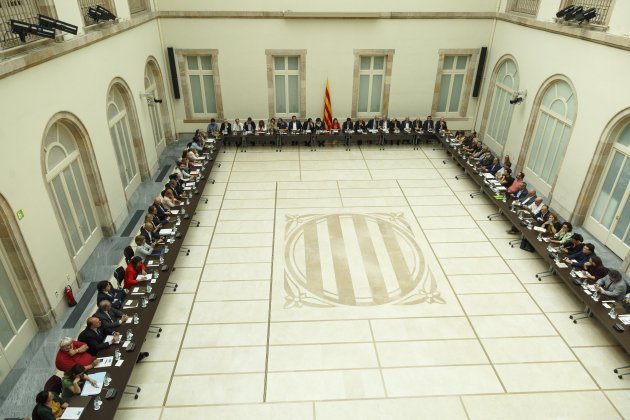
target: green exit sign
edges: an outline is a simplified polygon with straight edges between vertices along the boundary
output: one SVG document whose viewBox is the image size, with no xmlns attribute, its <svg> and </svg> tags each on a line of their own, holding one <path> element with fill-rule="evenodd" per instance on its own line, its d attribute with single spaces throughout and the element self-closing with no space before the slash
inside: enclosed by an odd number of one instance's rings
<svg viewBox="0 0 630 420">
<path fill-rule="evenodd" d="M 25 216 L 24 211 L 21 209 L 16 212 L 16 213 L 18 220 L 22 220 Z"/>
</svg>

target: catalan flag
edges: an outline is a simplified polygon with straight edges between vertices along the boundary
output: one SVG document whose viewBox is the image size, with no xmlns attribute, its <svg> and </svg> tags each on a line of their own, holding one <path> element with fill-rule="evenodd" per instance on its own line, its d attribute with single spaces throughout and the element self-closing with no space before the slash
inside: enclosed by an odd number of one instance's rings
<svg viewBox="0 0 630 420">
<path fill-rule="evenodd" d="M 330 129 L 332 126 L 332 109 L 329 89 L 328 80 L 327 78 L 326 83 L 324 105 L 323 122 L 326 129 Z"/>
</svg>

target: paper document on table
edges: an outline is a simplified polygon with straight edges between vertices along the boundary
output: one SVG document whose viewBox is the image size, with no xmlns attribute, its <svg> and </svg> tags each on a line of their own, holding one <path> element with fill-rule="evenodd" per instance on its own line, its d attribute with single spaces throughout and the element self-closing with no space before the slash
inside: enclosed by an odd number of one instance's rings
<svg viewBox="0 0 630 420">
<path fill-rule="evenodd" d="M 180 210 L 175 209 L 171 209 L 173 210 L 170 210 L 170 213 L 173 215 L 175 215 L 179 214 Z"/>
<path fill-rule="evenodd" d="M 618 315 L 618 319 L 625 325 L 630 325 L 630 314 L 626 314 L 622 315 Z"/>
<path fill-rule="evenodd" d="M 541 227 L 536 226 L 532 228 L 534 229 L 533 230 L 541 232 L 546 232 L 546 229 Z"/>
<path fill-rule="evenodd" d="M 79 419 L 81 415 L 84 410 L 84 407 L 67 407 L 60 418 L 62 420 L 75 420 Z"/>
<path fill-rule="evenodd" d="M 137 287 L 133 289 L 131 293 L 133 295 L 143 295 L 144 293 L 144 291 L 140 291 L 142 290 L 138 287 Z"/>
<path fill-rule="evenodd" d="M 484 173 L 483 176 L 488 179 L 495 178 L 494 175 L 493 175 L 490 173 Z"/>
<path fill-rule="evenodd" d="M 113 340 L 113 335 L 110 335 L 106 336 L 106 337 L 104 341 L 109 344 L 111 344 Z"/>
<path fill-rule="evenodd" d="M 107 356 L 109 357 L 103 357 L 97 358 L 98 362 L 99 362 L 96 368 L 104 368 L 112 366 L 113 361 L 113 357 L 111 356 Z"/>
<path fill-rule="evenodd" d="M 123 309 L 129 309 L 138 307 L 139 302 L 137 301 L 132 300 L 128 300 L 125 302 L 125 306 L 124 304 Z"/>
<path fill-rule="evenodd" d="M 169 235 L 171 234 L 173 230 L 170 228 L 160 229 L 160 235 L 163 236 Z"/>
<path fill-rule="evenodd" d="M 101 392 L 106 373 L 104 372 L 98 372 L 100 373 L 95 373 L 88 375 L 88 376 L 96 381 L 97 385 L 95 388 L 90 382 L 86 381 L 84 385 L 83 389 L 80 395 L 83 396 L 88 396 L 97 395 Z"/>
<path fill-rule="evenodd" d="M 557 267 L 562 268 L 566 268 L 568 267 L 567 264 L 566 264 L 562 262 L 558 262 L 556 263 Z"/>
<path fill-rule="evenodd" d="M 115 365 L 116 367 L 120 367 L 123 364 L 124 360 L 120 359 L 122 360 L 118 360 Z"/>
</svg>

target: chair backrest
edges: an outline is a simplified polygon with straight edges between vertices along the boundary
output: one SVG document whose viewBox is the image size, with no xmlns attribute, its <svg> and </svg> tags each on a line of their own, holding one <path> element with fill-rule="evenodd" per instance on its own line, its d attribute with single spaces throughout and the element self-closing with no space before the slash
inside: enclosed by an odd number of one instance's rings
<svg viewBox="0 0 630 420">
<path fill-rule="evenodd" d="M 46 382 L 44 386 L 44 391 L 54 392 L 57 394 L 61 394 L 62 390 L 62 379 L 55 375 L 52 375 Z"/>
<path fill-rule="evenodd" d="M 125 269 L 121 266 L 119 266 L 119 267 L 115 269 L 113 275 L 116 280 L 117 280 L 118 284 L 118 288 L 120 288 L 122 285 L 124 278 L 125 273 Z"/>
<path fill-rule="evenodd" d="M 134 255 L 134 251 L 132 247 L 130 246 L 128 246 L 124 248 L 124 254 L 125 260 L 128 264 L 129 262 L 129 261 Z"/>
</svg>

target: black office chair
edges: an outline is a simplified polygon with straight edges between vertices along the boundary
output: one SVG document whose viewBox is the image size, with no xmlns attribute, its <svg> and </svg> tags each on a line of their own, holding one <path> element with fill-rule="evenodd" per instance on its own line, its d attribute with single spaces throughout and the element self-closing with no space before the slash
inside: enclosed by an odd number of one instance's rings
<svg viewBox="0 0 630 420">
<path fill-rule="evenodd" d="M 125 271 L 125 269 L 121 266 L 119 266 L 119 267 L 115 269 L 113 275 L 116 280 L 118 284 L 118 288 L 121 289 L 123 286 Z"/>
</svg>

